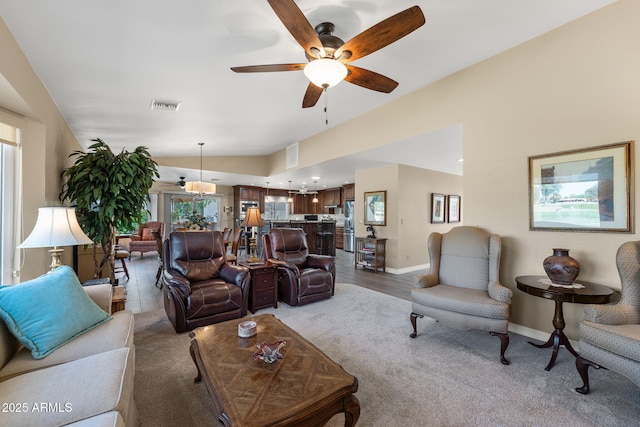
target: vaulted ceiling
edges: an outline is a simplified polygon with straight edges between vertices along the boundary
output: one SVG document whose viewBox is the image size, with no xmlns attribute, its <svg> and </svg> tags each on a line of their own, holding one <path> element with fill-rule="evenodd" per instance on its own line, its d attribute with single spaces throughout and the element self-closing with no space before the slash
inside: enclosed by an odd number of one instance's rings
<svg viewBox="0 0 640 427">
<path fill-rule="evenodd" d="M 346 40 L 390 16 L 418 3 L 426 18 L 426 24 L 397 42 L 352 63 L 392 78 L 401 84 L 390 94 L 379 93 L 344 82 L 329 90 L 314 108 L 300 108 L 308 81 L 302 72 L 236 74 L 229 67 L 246 65 L 305 62 L 305 54 L 265 0 L 112 0 L 103 2 L 80 0 L 0 0 L 0 13 L 79 140 L 86 148 L 92 138 L 101 137 L 115 150 L 146 145 L 153 156 L 199 156 L 198 142 L 204 142 L 204 156 L 268 155 L 364 113 L 613 2 L 609 0 L 367 0 L 300 0 L 295 2 L 313 26 L 325 21 L 335 23 L 334 35 Z M 282 177 L 242 176 L 205 170 L 205 177 L 226 185 L 274 182 L 293 178 L 295 186 L 315 175 L 323 177 L 319 184 L 334 186 L 353 179 L 356 170 L 397 162 L 462 175 L 462 133 L 459 127 L 318 165 Z M 198 179 L 199 170 L 163 166 L 160 179 L 173 183 L 181 176 Z M 150 109 L 152 100 L 180 102 L 178 112 Z"/>
</svg>

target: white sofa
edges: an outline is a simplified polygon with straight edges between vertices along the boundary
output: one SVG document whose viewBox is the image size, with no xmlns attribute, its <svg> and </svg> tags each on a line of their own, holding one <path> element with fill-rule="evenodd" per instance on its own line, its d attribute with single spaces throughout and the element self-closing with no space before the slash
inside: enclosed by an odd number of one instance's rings
<svg viewBox="0 0 640 427">
<path fill-rule="evenodd" d="M 36 360 L 9 331 L 4 322 L 0 320 L 0 416 L 0 425 L 21 426 L 135 426 L 139 424 L 133 393 L 135 361 L 133 313 L 124 310 L 112 314 L 112 319 L 71 340 L 42 359 Z M 84 288 L 91 299 L 107 312 L 111 313 L 112 287 L 109 283 Z"/>
</svg>

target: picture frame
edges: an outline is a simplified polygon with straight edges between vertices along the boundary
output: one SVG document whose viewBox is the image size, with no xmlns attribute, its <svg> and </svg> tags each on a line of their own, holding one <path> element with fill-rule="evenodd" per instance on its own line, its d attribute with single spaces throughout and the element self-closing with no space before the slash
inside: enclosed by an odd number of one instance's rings
<svg viewBox="0 0 640 427">
<path fill-rule="evenodd" d="M 365 209 L 364 222 L 365 225 L 371 225 L 386 226 L 386 191 L 376 191 L 374 192 L 364 192 L 364 199 Z"/>
<path fill-rule="evenodd" d="M 448 203 L 447 214 L 447 222 L 451 223 L 460 222 L 461 204 L 461 196 L 457 195 L 448 195 L 447 198 Z"/>
<path fill-rule="evenodd" d="M 634 141 L 618 143 L 529 157 L 529 203 L 530 231 L 610 232 L 634 233 Z"/>
<path fill-rule="evenodd" d="M 431 223 L 444 223 L 446 216 L 446 196 L 443 194 L 431 193 Z"/>
</svg>

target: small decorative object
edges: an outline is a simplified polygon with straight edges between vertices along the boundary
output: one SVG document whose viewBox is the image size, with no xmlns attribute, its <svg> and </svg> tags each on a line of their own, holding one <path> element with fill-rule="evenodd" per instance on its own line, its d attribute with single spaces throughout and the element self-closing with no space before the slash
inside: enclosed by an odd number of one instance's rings
<svg viewBox="0 0 640 427">
<path fill-rule="evenodd" d="M 256 335 L 257 330 L 257 326 L 256 322 L 252 321 L 244 321 L 246 322 L 241 322 L 238 326 L 238 336 L 242 338 L 248 338 L 253 336 Z"/>
<path fill-rule="evenodd" d="M 366 237 L 371 238 L 376 238 L 375 233 L 375 228 L 374 230 L 373 226 L 370 225 L 366 227 L 366 232 L 367 230 L 370 234 Z"/>
<path fill-rule="evenodd" d="M 270 364 L 283 357 L 279 350 L 287 343 L 283 340 L 279 340 L 273 343 L 268 343 L 264 342 L 256 346 L 260 349 L 252 355 L 254 360 L 261 360 L 266 363 Z"/>
<path fill-rule="evenodd" d="M 578 275 L 580 270 L 580 266 L 578 261 L 569 255 L 569 249 L 555 248 L 553 250 L 553 255 L 546 258 L 543 262 L 543 266 L 547 275 L 553 284 L 562 285 L 570 285 L 574 282 Z"/>
<path fill-rule="evenodd" d="M 182 224 L 184 228 L 191 230 L 205 230 L 209 224 L 207 218 L 199 214 L 194 210 L 191 215 L 189 215 L 187 220 Z"/>
</svg>

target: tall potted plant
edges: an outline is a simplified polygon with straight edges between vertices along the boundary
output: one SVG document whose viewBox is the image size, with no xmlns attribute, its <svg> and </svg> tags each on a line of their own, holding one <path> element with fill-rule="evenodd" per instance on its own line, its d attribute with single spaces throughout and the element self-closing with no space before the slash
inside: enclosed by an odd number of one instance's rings
<svg viewBox="0 0 640 427">
<path fill-rule="evenodd" d="M 75 205 L 78 219 L 84 231 L 94 242 L 93 256 L 94 260 L 94 278 L 102 277 L 105 266 L 110 265 L 112 283 L 114 279 L 114 252 L 116 229 L 133 229 L 137 223 L 143 221 L 145 202 L 149 201 L 149 191 L 155 179 L 159 177 L 156 164 L 145 147 L 139 146 L 132 153 L 125 150 L 116 155 L 105 142 L 98 138 L 93 140 L 88 152 L 75 151 L 68 157 L 76 157 L 75 163 L 63 172 L 64 181 L 60 195 L 60 201 L 70 200 Z M 103 250 L 102 258 L 98 259 L 96 246 L 99 244 Z"/>
</svg>

